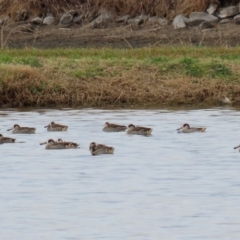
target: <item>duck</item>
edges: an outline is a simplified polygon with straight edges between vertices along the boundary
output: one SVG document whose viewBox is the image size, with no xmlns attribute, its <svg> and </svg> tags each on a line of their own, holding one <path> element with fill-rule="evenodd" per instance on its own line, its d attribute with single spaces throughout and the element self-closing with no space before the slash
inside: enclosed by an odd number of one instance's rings
<svg viewBox="0 0 240 240">
<path fill-rule="evenodd" d="M 50 139 L 47 141 L 39 144 L 42 145 L 46 144 L 46 145 L 45 149 L 68 149 L 72 147 L 68 145 L 70 144 L 69 143 L 61 142 L 56 142 L 52 139 Z"/>
<path fill-rule="evenodd" d="M 103 128 L 103 131 L 108 132 L 119 132 L 124 131 L 128 128 L 126 126 L 122 125 L 115 124 L 107 122 L 106 122 Z"/>
<path fill-rule="evenodd" d="M 221 100 L 222 103 L 227 104 L 231 104 L 234 102 L 232 101 L 226 96 L 224 96 Z"/>
<path fill-rule="evenodd" d="M 48 125 L 44 127 L 47 128 L 47 131 L 67 131 L 68 127 L 68 126 L 63 125 L 55 123 L 56 122 L 52 122 Z"/>
<path fill-rule="evenodd" d="M 16 139 L 8 137 L 4 137 L 1 133 L 0 136 L 0 144 L 7 143 L 15 143 L 15 141 Z"/>
<path fill-rule="evenodd" d="M 237 146 L 233 148 L 235 149 L 239 148 L 239 153 L 240 151 L 240 145 Z"/>
<path fill-rule="evenodd" d="M 36 128 L 28 127 L 21 127 L 17 124 L 16 124 L 11 128 L 6 131 L 11 131 L 12 129 L 12 133 L 15 134 L 35 134 L 36 130 Z"/>
<path fill-rule="evenodd" d="M 69 148 L 80 148 L 79 145 L 79 144 L 72 142 L 67 142 L 63 141 L 60 137 L 57 141 L 57 143 L 67 143 Z"/>
<path fill-rule="evenodd" d="M 200 128 L 195 128 L 189 127 L 191 126 L 187 123 L 186 123 L 184 124 L 183 125 L 183 126 L 177 129 L 178 133 L 183 132 L 181 133 L 185 133 L 200 132 L 205 132 L 206 128 L 198 127 Z"/>
<path fill-rule="evenodd" d="M 108 154 L 113 154 L 114 152 L 114 147 L 107 146 L 102 144 L 96 144 L 95 142 L 91 142 L 89 148 L 90 151 L 92 155 Z"/>
<path fill-rule="evenodd" d="M 127 134 L 138 135 L 142 135 L 147 136 L 151 135 L 152 131 L 152 128 L 138 126 L 132 125 L 134 124 L 130 124 L 128 125 Z"/>
</svg>

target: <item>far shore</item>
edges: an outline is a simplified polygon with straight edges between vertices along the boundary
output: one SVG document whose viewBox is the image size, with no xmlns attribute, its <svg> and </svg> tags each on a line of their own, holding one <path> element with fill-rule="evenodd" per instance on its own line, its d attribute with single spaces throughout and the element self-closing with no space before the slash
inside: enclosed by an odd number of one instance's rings
<svg viewBox="0 0 240 240">
<path fill-rule="evenodd" d="M 229 104 L 237 106 L 240 102 L 240 69 L 239 65 L 240 57 L 240 48 L 218 47 L 213 48 L 207 47 L 195 47 L 191 46 L 183 47 L 150 47 L 135 49 L 88 48 L 39 50 L 34 48 L 18 49 L 6 49 L 0 51 L 0 107 L 110 107 L 167 107 L 194 106 L 203 107 Z M 229 98 L 230 102 L 224 100 Z"/>
</svg>

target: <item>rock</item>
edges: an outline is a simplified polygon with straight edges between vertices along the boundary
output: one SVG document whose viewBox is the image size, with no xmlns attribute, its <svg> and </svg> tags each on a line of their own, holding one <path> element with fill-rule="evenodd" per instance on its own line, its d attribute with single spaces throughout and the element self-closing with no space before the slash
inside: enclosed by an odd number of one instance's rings
<svg viewBox="0 0 240 240">
<path fill-rule="evenodd" d="M 240 13 L 238 16 L 237 14 L 234 18 L 234 23 L 236 24 L 240 24 Z"/>
<path fill-rule="evenodd" d="M 33 33 L 35 29 L 35 26 L 30 23 L 26 24 L 25 24 L 21 26 L 21 30 L 22 32 L 26 32 Z"/>
<path fill-rule="evenodd" d="M 99 13 L 100 13 L 102 14 L 95 19 L 88 25 L 87 26 L 97 27 L 97 26 L 107 22 L 108 21 L 113 19 L 114 17 L 113 13 L 105 9 L 100 9 Z"/>
<path fill-rule="evenodd" d="M 216 23 L 218 22 L 218 18 L 205 12 L 193 12 L 189 15 L 189 19 L 187 23 L 190 26 L 196 26 L 203 22 Z"/>
<path fill-rule="evenodd" d="M 78 16 L 78 14 L 76 10 L 73 9 L 67 12 L 74 17 Z"/>
<path fill-rule="evenodd" d="M 79 15 L 73 17 L 73 22 L 77 24 L 81 24 L 83 20 L 84 16 L 83 14 Z"/>
<path fill-rule="evenodd" d="M 55 20 L 56 19 L 52 16 L 48 16 L 43 19 L 43 24 L 46 25 L 51 25 Z"/>
<path fill-rule="evenodd" d="M 149 17 L 148 22 L 151 23 L 157 23 L 158 21 L 158 17 L 154 16 L 153 17 Z"/>
<path fill-rule="evenodd" d="M 203 30 L 206 29 L 214 28 L 215 27 L 214 24 L 213 24 L 209 22 L 203 22 L 199 25 L 199 29 Z"/>
<path fill-rule="evenodd" d="M 186 26 L 187 21 L 188 23 L 188 18 L 184 17 L 181 13 L 180 15 L 178 15 L 173 19 L 173 23 L 174 29 L 185 28 Z"/>
<path fill-rule="evenodd" d="M 128 13 L 127 15 L 121 16 L 116 18 L 116 22 L 120 23 L 125 22 L 123 23 L 127 23 L 127 22 L 130 17 L 130 16 Z"/>
<path fill-rule="evenodd" d="M 90 23 L 93 27 L 95 27 L 103 23 L 104 21 L 104 19 L 102 15 L 99 16 Z"/>
<path fill-rule="evenodd" d="M 169 21 L 167 19 L 163 18 L 158 18 L 158 23 L 163 26 L 165 26 L 169 24 Z"/>
<path fill-rule="evenodd" d="M 208 14 L 213 15 L 216 11 L 218 7 L 218 4 L 215 3 L 211 3 L 206 11 L 207 11 Z"/>
<path fill-rule="evenodd" d="M 71 14 L 67 13 L 63 13 L 60 19 L 59 25 L 64 26 L 66 26 L 70 24 L 73 20 L 73 16 Z"/>
<path fill-rule="evenodd" d="M 229 7 L 223 8 L 219 10 L 219 12 L 218 17 L 221 18 L 225 18 L 237 15 L 239 13 L 239 9 L 238 6 L 231 6 Z"/>
<path fill-rule="evenodd" d="M 32 19 L 31 18 L 30 23 L 37 25 L 38 25 L 42 24 L 43 20 L 43 19 L 39 17 L 36 17 Z"/>
<path fill-rule="evenodd" d="M 129 19 L 127 22 L 127 24 L 136 25 L 140 25 L 147 21 L 148 17 L 149 16 L 143 15 L 139 16 L 138 16 L 134 18 Z"/>
<path fill-rule="evenodd" d="M 219 24 L 223 24 L 231 22 L 231 21 L 228 17 L 227 19 L 223 19 L 219 21 Z"/>
<path fill-rule="evenodd" d="M 104 20 L 109 20 L 114 18 L 114 14 L 110 11 L 107 10 L 103 8 L 102 7 L 99 11 L 100 17 L 101 15 Z"/>
</svg>

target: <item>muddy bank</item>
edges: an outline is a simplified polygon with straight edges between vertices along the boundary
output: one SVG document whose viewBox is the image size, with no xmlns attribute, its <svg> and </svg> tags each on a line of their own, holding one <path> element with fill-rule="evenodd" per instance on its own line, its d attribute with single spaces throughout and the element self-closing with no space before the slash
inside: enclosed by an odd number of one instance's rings
<svg viewBox="0 0 240 240">
<path fill-rule="evenodd" d="M 58 47 L 72 48 L 81 47 L 86 48 L 90 48 L 94 47 L 99 48 L 105 47 L 118 48 L 133 48 L 154 46 L 153 47 L 164 45 L 162 46 L 191 46 L 189 45 L 198 46 L 238 46 L 240 43 L 240 27 L 232 22 L 227 24 L 220 25 L 216 28 L 203 31 L 197 28 L 190 28 L 174 30 L 172 26 L 156 27 L 155 26 L 149 27 L 142 26 L 134 29 L 128 26 L 113 26 L 112 28 L 100 29 L 64 28 L 61 29 L 57 26 L 50 26 L 41 28 L 32 33 L 21 31 L 20 27 L 15 30 L 7 29 L 3 32 L 7 39 L 6 42 L 6 46 L 10 48 L 20 48 L 31 47 L 48 49 L 46 48 L 60 48 Z"/>
</svg>

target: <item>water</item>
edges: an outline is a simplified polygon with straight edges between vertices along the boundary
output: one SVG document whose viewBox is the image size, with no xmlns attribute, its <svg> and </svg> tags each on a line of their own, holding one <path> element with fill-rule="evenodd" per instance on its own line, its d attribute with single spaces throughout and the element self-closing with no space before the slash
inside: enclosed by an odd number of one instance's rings
<svg viewBox="0 0 240 240">
<path fill-rule="evenodd" d="M 239 111 L 232 109 L 176 110 L 102 110 L 86 109 L 84 110 L 39 110 L 26 112 L 8 111 L 0 111 L 0 128 L 3 135 L 17 138 L 17 141 L 26 141 L 26 143 L 0 145 L 1 152 L 0 169 L 0 228 L 1 240 L 16 239 L 32 240 L 41 239 L 87 240 L 94 239 L 141 239 L 190 239 L 240 239 L 240 153 L 232 148 L 240 143 Z M 106 121 L 127 125 L 131 123 L 154 128 L 152 137 L 129 136 L 124 133 L 106 133 L 101 130 Z M 57 150 L 47 150 L 38 144 L 51 138 L 80 143 L 81 149 Z M 114 155 L 91 156 L 88 148 L 91 141 L 116 147 Z M 13 135 L 5 130 L 16 124 L 22 126 L 37 127 L 36 135 Z M 175 131 L 186 121 L 190 125 L 207 127 L 206 133 L 179 134 Z M 52 121 L 69 125 L 68 132 L 48 133 L 43 126 L 47 125 Z"/>
</svg>

